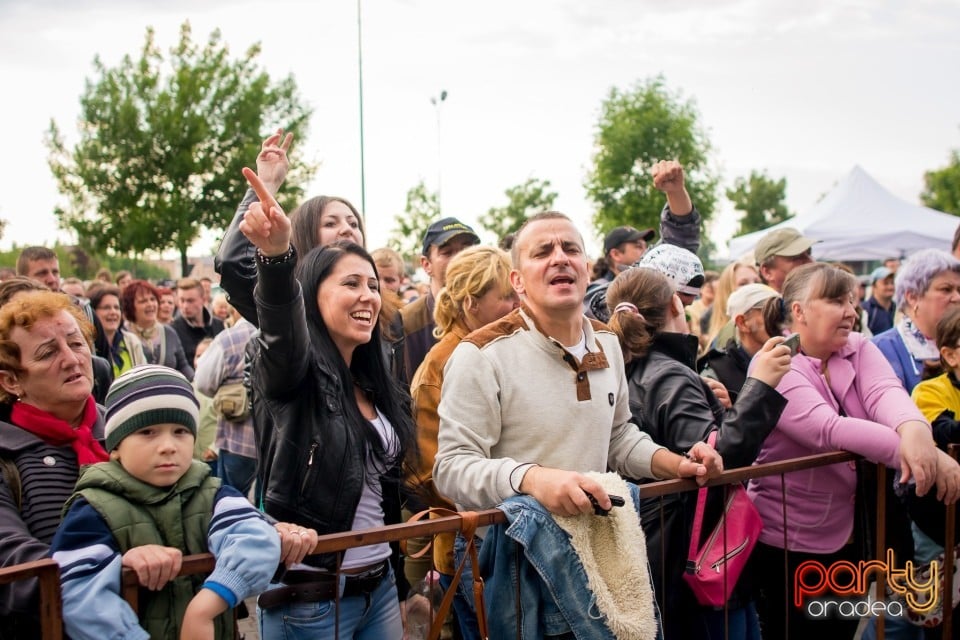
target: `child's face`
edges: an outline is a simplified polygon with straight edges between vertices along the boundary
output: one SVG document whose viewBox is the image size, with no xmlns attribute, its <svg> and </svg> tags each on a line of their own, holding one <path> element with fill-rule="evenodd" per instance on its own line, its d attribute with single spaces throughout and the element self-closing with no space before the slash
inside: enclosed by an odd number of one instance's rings
<svg viewBox="0 0 960 640">
<path fill-rule="evenodd" d="M 167 487 L 176 483 L 189 470 L 192 460 L 195 436 L 187 427 L 177 424 L 161 424 L 143 428 L 124 438 L 114 450 L 113 455 L 130 475 L 148 484 L 158 487 Z"/>
<path fill-rule="evenodd" d="M 939 348 L 942 359 L 955 374 L 960 374 L 960 346 L 948 347 L 950 346 L 943 346 Z"/>
</svg>

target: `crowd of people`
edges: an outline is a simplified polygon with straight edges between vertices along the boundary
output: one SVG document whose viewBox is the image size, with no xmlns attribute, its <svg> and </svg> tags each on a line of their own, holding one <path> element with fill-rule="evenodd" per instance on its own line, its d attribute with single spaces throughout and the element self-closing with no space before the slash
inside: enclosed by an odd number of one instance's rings
<svg viewBox="0 0 960 640">
<path fill-rule="evenodd" d="M 683 166 L 671 160 L 656 164 L 650 177 L 665 199 L 658 230 L 617 226 L 604 237 L 603 255 L 591 266 L 581 231 L 566 215 L 552 210 L 533 215 L 499 248 L 484 245 L 471 227 L 451 216 L 434 221 L 425 232 L 418 262 L 427 279 L 420 290 L 409 284 L 410 264 L 389 248 L 367 251 L 362 215 L 346 198 L 309 197 L 288 215 L 275 200 L 286 178 L 292 135 L 279 131 L 264 140 L 243 199 L 215 257 L 220 283 L 185 277 L 166 289 L 125 271 L 88 282 L 61 278 L 56 253 L 41 247 L 26 248 L 0 290 L 0 563 L 5 567 L 52 556 L 61 566 L 64 620 L 69 637 L 233 638 L 244 599 L 256 598 L 260 638 L 414 638 L 415 583 L 438 571 L 440 590 L 456 589 L 444 637 L 488 637 L 573 638 L 854 638 L 859 621 L 836 616 L 815 620 L 794 605 L 793 571 L 804 562 L 858 562 L 878 554 L 871 526 L 878 496 L 862 495 L 876 463 L 892 468 L 885 538 L 900 563 L 935 559 L 945 543 L 944 505 L 960 499 L 960 466 L 945 451 L 960 440 L 960 229 L 951 253 L 930 249 L 886 262 L 858 280 L 847 267 L 814 260 L 816 240 L 789 228 L 769 232 L 750 255 L 712 273 L 699 260 L 700 215 L 685 188 Z M 720 487 L 707 490 L 702 538 L 691 540 L 697 493 L 639 499 L 638 484 L 684 476 L 704 485 L 724 470 L 838 450 L 854 452 L 864 460 L 751 480 L 745 487 L 764 525 L 756 547 L 723 607 L 702 605 L 685 580 L 689 551 L 719 524 L 727 493 Z M 319 536 L 395 524 L 424 507 L 469 510 L 501 506 L 508 519 L 467 539 L 461 534 L 437 535 L 428 561 L 416 563 L 395 544 L 379 543 L 336 554 L 312 554 Z M 33 637 L 39 628 L 35 579 L 0 587 L 0 637 Z M 213 552 L 217 567 L 208 575 L 178 577 L 184 555 Z M 134 569 L 142 587 L 137 613 L 121 598 L 120 569 Z M 486 605 L 470 590 L 472 565 L 462 561 L 477 546 Z M 622 567 L 591 537 L 630 540 Z M 887 638 L 922 638 L 924 631 L 894 618 L 886 624 Z M 615 568 L 638 584 L 618 584 Z"/>
</svg>

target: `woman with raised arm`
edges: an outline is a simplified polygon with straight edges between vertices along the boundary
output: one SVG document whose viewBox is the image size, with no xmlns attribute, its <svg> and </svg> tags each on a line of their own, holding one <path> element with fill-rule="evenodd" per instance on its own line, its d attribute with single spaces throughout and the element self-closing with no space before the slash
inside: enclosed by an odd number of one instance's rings
<svg viewBox="0 0 960 640">
<path fill-rule="evenodd" d="M 261 457 L 259 462 L 265 512 L 277 518 L 315 529 L 322 534 L 370 528 L 399 521 L 401 464 L 417 450 L 409 403 L 386 369 L 378 323 L 381 307 L 378 279 L 373 260 L 360 245 L 344 241 L 313 249 L 301 258 L 291 241 L 292 224 L 255 173 L 246 168 L 245 174 L 261 200 L 252 204 L 237 227 L 255 248 L 257 283 L 254 300 L 261 330 L 255 342 L 251 378 L 255 424 Z M 399 638 L 403 635 L 397 582 L 403 574 L 397 571 L 398 552 L 385 543 L 351 549 L 344 554 L 312 555 L 281 577 L 259 600 L 261 638 Z M 407 585 L 402 584 L 399 593 L 406 596 Z"/>
<path fill-rule="evenodd" d="M 291 244 L 302 257 L 315 247 L 328 245 L 336 241 L 349 241 L 364 246 L 365 239 L 362 219 L 356 208 L 347 199 L 327 196 L 316 196 L 301 203 L 289 216 L 291 227 Z M 240 225 L 248 208 L 259 199 L 253 189 L 248 189 L 237 210 L 235 217 L 221 243 L 215 262 L 217 272 L 221 274 L 221 287 L 228 292 L 230 304 L 239 311 L 242 316 L 255 325 L 259 324 L 254 299 L 254 287 L 257 281 L 256 248 L 242 233 Z M 293 140 L 293 134 L 279 130 L 264 140 L 261 150 L 256 159 L 257 176 L 266 192 L 274 199 L 286 177 L 289 168 L 288 151 Z"/>
</svg>

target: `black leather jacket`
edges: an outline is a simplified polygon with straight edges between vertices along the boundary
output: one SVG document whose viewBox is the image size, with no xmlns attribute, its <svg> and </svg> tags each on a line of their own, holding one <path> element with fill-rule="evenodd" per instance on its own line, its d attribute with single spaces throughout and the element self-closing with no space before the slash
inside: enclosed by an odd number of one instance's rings
<svg viewBox="0 0 960 640">
<path fill-rule="evenodd" d="M 323 364 L 311 347 L 300 286 L 293 274 L 295 263 L 291 262 L 261 267 L 256 297 L 261 330 L 252 343 L 252 366 L 250 380 L 255 431 L 260 458 L 258 472 L 263 488 L 263 506 L 266 513 L 280 521 L 291 522 L 316 529 L 322 535 L 350 530 L 364 484 L 365 446 L 362 435 L 346 423 L 342 404 L 346 396 L 337 375 Z M 381 482 L 385 524 L 400 522 L 400 482 L 388 479 Z M 307 557 L 306 563 L 334 570 L 337 563 L 334 553 Z M 402 571 L 397 571 L 398 590 L 403 581 Z M 394 549 L 394 564 L 398 568 L 398 551 Z"/>
<path fill-rule="evenodd" d="M 745 466 L 753 462 L 765 438 L 775 426 L 788 401 L 773 388 L 754 378 L 747 379 L 734 406 L 726 412 L 694 370 L 698 343 L 697 336 L 662 332 L 655 339 L 646 357 L 627 363 L 627 373 L 631 412 L 635 423 L 658 443 L 679 454 L 686 452 L 697 442 L 706 440 L 712 431 L 719 429 L 716 446 L 723 458 L 725 470 Z M 665 637 L 700 637 L 701 629 L 689 627 L 698 618 L 683 614 L 698 606 L 692 594 L 681 579 L 688 554 L 696 491 L 666 497 L 641 500 L 641 514 L 656 594 L 665 618 Z M 723 500 L 723 488 L 716 488 L 709 494 L 703 527 L 704 535 L 709 534 L 718 520 Z M 730 606 L 740 606 L 747 588 L 742 577 Z M 662 503 L 664 509 L 662 527 L 660 509 Z"/>
<path fill-rule="evenodd" d="M 244 196 L 230 225 L 222 240 L 214 261 L 215 271 L 221 275 L 220 285 L 227 293 L 230 304 L 246 319 L 255 326 L 259 326 L 257 309 L 254 297 L 254 289 L 257 282 L 257 271 L 255 259 L 255 248 L 238 228 L 244 214 L 252 203 L 258 200 L 256 194 L 252 189 L 248 189 Z"/>
</svg>

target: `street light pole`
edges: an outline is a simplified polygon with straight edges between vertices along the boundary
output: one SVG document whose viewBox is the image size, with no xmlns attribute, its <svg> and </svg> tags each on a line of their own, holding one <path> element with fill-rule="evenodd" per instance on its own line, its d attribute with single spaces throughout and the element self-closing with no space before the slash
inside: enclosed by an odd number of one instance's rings
<svg viewBox="0 0 960 640">
<path fill-rule="evenodd" d="M 360 148 L 360 168 L 361 190 L 361 215 L 366 219 L 365 184 L 364 132 L 363 91 L 362 50 L 362 23 L 361 6 L 362 0 L 357 0 L 358 34 L 358 70 L 359 92 L 359 126 Z"/>
<path fill-rule="evenodd" d="M 437 123 L 437 159 L 438 163 L 437 172 L 437 191 L 438 213 L 442 213 L 442 155 L 441 151 L 442 147 L 441 142 L 441 105 L 447 98 L 448 94 L 446 90 L 441 90 L 439 96 L 430 97 L 431 104 L 435 107 Z"/>
</svg>

